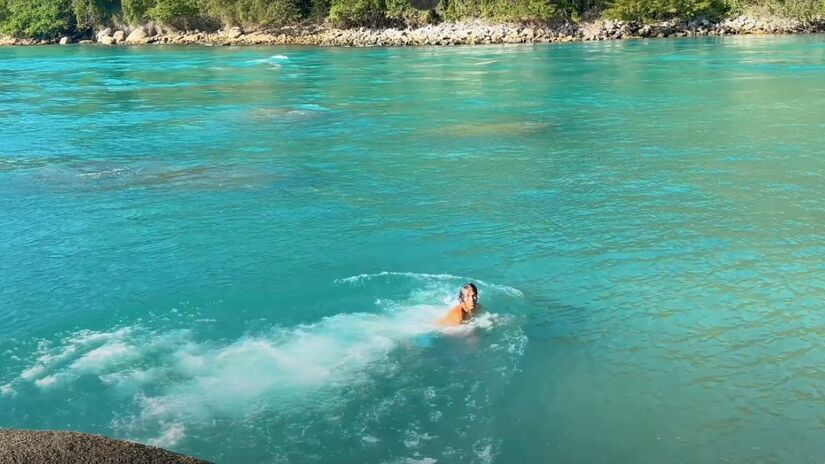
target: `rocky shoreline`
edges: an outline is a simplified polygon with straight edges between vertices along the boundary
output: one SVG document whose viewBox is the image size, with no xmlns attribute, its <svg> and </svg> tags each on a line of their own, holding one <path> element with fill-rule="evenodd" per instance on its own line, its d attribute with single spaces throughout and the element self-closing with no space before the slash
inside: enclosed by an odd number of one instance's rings
<svg viewBox="0 0 825 464">
<path fill-rule="evenodd" d="M 210 464 L 206 461 L 171 452 L 162 449 L 133 442 L 112 439 L 103 436 L 61 431 L 43 431 L 8 429 L 0 429 L 0 464 L 75 464 L 79 463 L 92 464 Z"/>
<path fill-rule="evenodd" d="M 649 24 L 634 22 L 601 20 L 583 23 L 566 23 L 551 25 L 495 24 L 481 21 L 445 23 L 412 29 L 372 29 L 366 28 L 340 29 L 326 25 L 312 25 L 292 26 L 269 30 L 246 30 L 236 27 L 211 32 L 199 31 L 174 31 L 151 23 L 131 29 L 113 30 L 109 28 L 97 32 L 95 37 L 64 37 L 51 40 L 21 39 L 0 36 L 0 45 L 35 45 L 72 43 L 110 45 L 135 45 L 158 44 L 180 45 L 193 44 L 220 46 L 263 45 L 301 45 L 354 47 L 499 44 L 542 43 L 650 38 L 710 36 L 753 34 L 791 34 L 825 32 L 825 20 L 801 21 L 779 18 L 754 18 L 740 16 L 716 22 L 706 20 L 686 21 L 665 21 Z"/>
</svg>

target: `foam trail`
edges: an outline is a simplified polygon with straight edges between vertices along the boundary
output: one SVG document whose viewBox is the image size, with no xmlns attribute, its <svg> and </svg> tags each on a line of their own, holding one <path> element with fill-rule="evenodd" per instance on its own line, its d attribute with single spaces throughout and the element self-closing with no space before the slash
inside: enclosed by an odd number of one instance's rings
<svg viewBox="0 0 825 464">
<path fill-rule="evenodd" d="M 210 423 L 215 417 L 235 420 L 252 415 L 260 408 L 288 409 L 305 407 L 309 403 L 333 403 L 347 400 L 336 392 L 371 380 L 377 372 L 394 372 L 398 367 L 390 354 L 401 346 L 410 349 L 429 345 L 421 337 L 437 331 L 453 336 L 491 328 L 499 318 L 494 314 L 486 314 L 469 324 L 456 328 L 438 329 L 433 322 L 444 313 L 445 306 L 387 302 L 380 313 L 341 313 L 313 323 L 286 328 L 277 327 L 263 333 L 244 336 L 229 342 L 202 341 L 190 329 L 156 330 L 136 325 L 105 332 L 82 331 L 65 338 L 58 346 L 42 348 L 33 363 L 0 391 L 4 395 L 14 395 L 14 383 L 25 383 L 44 389 L 70 389 L 83 378 L 96 378 L 111 390 L 134 398 L 134 412 L 120 418 L 112 425 L 125 434 L 170 447 L 185 437 L 188 425 Z"/>
<path fill-rule="evenodd" d="M 443 313 L 443 306 L 407 306 L 391 313 L 349 313 L 332 316 L 315 323 L 277 331 L 266 335 L 244 337 L 229 345 L 216 347 L 194 344 L 175 354 L 174 375 L 186 377 L 157 395 L 141 398 L 140 413 L 134 420 L 135 424 L 156 423 L 204 423 L 215 417 L 249 417 L 261 407 L 287 410 L 308 407 L 308 401 L 331 408 L 348 398 L 339 392 L 369 381 L 378 371 L 392 372 L 399 368 L 390 358 L 390 353 L 401 346 L 413 347 L 416 338 L 436 330 L 432 321 Z M 446 334 L 466 334 L 475 327 L 490 328 L 495 320 L 495 315 L 488 315 L 476 324 L 442 330 Z M 162 429 L 157 440 L 166 444 L 185 435 L 173 427 L 174 433 Z"/>
<path fill-rule="evenodd" d="M 282 397 L 284 402 L 311 398 L 313 391 L 356 384 L 369 379 L 371 370 L 391 369 L 388 360 L 389 352 L 414 337 L 435 331 L 433 322 L 443 311 L 443 307 L 411 306 L 389 314 L 356 313 L 331 316 L 313 324 L 277 330 L 265 335 L 244 337 L 227 346 L 212 347 L 196 343 L 176 353 L 175 372 L 185 375 L 188 379 L 174 385 L 162 394 L 144 401 L 144 417 L 166 418 L 180 414 L 197 417 L 210 416 L 215 413 L 231 415 L 262 398 Z"/>
<path fill-rule="evenodd" d="M 398 276 L 407 277 L 419 280 L 462 281 L 473 281 L 478 285 L 497 290 L 512 296 L 522 297 L 523 293 L 518 289 L 508 286 L 495 284 L 468 277 L 445 274 L 434 274 L 407 272 L 381 271 L 383 272 L 368 274 L 361 274 L 340 279 L 336 279 L 336 283 L 348 283 L 352 284 L 380 277 L 393 276 Z"/>
<path fill-rule="evenodd" d="M 231 423 L 255 421 L 259 414 L 302 415 L 316 407 L 325 410 L 335 409 L 354 399 L 352 392 L 369 383 L 409 368 L 399 364 L 409 357 L 406 350 L 424 350 L 439 338 L 431 335 L 438 332 L 449 337 L 464 337 L 473 331 L 488 330 L 509 321 L 508 317 L 486 312 L 464 326 L 440 329 L 433 322 L 443 314 L 452 297 L 453 280 L 470 280 L 459 276 L 388 272 L 380 274 L 356 276 L 343 281 L 356 282 L 383 275 L 400 275 L 425 281 L 426 285 L 417 285 L 404 300 L 377 300 L 378 312 L 340 313 L 309 324 L 287 327 L 277 327 L 231 339 L 216 340 L 199 337 L 197 328 L 154 328 L 139 324 L 99 332 L 82 331 L 71 334 L 54 344 L 43 342 L 28 364 L 21 367 L 18 376 L 0 389 L 0 395 L 13 396 L 31 386 L 55 392 L 69 391 L 96 378 L 99 385 L 128 406 L 117 411 L 111 425 L 118 434 L 165 447 L 171 447 L 205 427 L 214 427 L 216 420 Z M 527 340 L 511 337 L 510 330 L 496 331 L 496 343 L 487 347 L 490 356 L 519 356 Z M 478 282 L 511 294 L 521 294 L 515 289 Z"/>
</svg>

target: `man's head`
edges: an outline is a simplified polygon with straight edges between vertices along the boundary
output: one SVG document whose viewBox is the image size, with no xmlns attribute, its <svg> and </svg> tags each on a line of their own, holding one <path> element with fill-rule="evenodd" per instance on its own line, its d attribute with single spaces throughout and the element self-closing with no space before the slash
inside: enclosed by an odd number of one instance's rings
<svg viewBox="0 0 825 464">
<path fill-rule="evenodd" d="M 458 295 L 459 299 L 459 303 L 464 311 L 469 313 L 475 310 L 478 303 L 478 292 L 476 286 L 472 283 L 468 283 L 463 285 Z"/>
</svg>

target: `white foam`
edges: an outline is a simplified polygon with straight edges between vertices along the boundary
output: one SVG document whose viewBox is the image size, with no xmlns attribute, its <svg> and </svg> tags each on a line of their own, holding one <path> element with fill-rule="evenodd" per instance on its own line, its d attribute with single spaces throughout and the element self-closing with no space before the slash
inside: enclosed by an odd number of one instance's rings
<svg viewBox="0 0 825 464">
<path fill-rule="evenodd" d="M 167 370 L 185 378 L 166 389 L 162 394 L 142 399 L 143 418 L 163 418 L 180 416 L 205 417 L 213 414 L 234 415 L 248 411 L 249 405 L 262 398 L 282 397 L 286 401 L 300 391 L 300 397 L 309 398 L 316 389 L 348 385 L 365 380 L 367 367 L 380 369 L 390 352 L 401 343 L 414 336 L 435 330 L 434 321 L 444 309 L 439 307 L 414 306 L 388 314 L 357 313 L 331 316 L 313 324 L 302 325 L 291 329 L 278 329 L 269 334 L 244 337 L 228 345 L 219 346 L 191 343 L 166 357 L 171 363 Z"/>
<path fill-rule="evenodd" d="M 112 168 L 112 169 L 93 172 L 80 173 L 78 176 L 97 180 L 101 179 L 120 178 L 118 177 L 132 176 L 140 173 L 141 169 L 123 168 Z"/>
<path fill-rule="evenodd" d="M 49 355 L 47 346 L 41 345 L 39 349 L 42 354 L 37 358 L 35 364 L 21 372 L 20 377 L 25 380 L 35 380 L 47 371 L 63 362 L 75 354 L 78 347 L 71 343 L 58 353 Z"/>
<path fill-rule="evenodd" d="M 134 349 L 128 345 L 116 342 L 111 344 L 106 344 L 87 353 L 72 363 L 70 367 L 72 369 L 87 371 L 101 371 L 116 363 L 125 361 L 137 355 Z"/>
<path fill-rule="evenodd" d="M 255 64 L 274 64 L 285 61 L 289 60 L 288 56 L 284 55 L 276 54 L 265 58 L 250 60 L 246 63 Z"/>
<path fill-rule="evenodd" d="M 311 104 L 307 103 L 309 104 L 299 104 L 295 106 L 295 108 L 301 110 L 314 111 L 318 111 L 322 112 L 329 111 L 329 109 L 320 105 L 316 104 Z"/>
<path fill-rule="evenodd" d="M 380 277 L 393 276 L 397 276 L 406 277 L 419 280 L 454 281 L 463 281 L 461 282 L 473 281 L 478 285 L 505 293 L 512 296 L 522 297 L 523 293 L 518 289 L 504 285 L 499 285 L 468 277 L 452 275 L 453 274 L 436 274 L 405 272 L 382 271 L 377 273 L 361 274 L 340 279 L 336 279 L 336 283 L 346 283 L 353 284 Z"/>
<path fill-rule="evenodd" d="M 38 387 L 48 387 L 53 385 L 58 381 L 57 376 L 53 375 L 51 375 L 46 377 L 39 379 L 34 382 Z"/>
<path fill-rule="evenodd" d="M 45 369 L 45 365 L 37 364 L 25 370 L 19 375 L 25 380 L 29 380 L 37 378 Z"/>
<path fill-rule="evenodd" d="M 5 396 L 13 396 L 17 393 L 16 392 L 12 386 L 11 382 L 0 387 L 0 395 Z"/>
<path fill-rule="evenodd" d="M 158 336 L 135 327 L 126 327 L 110 332 L 97 332 L 86 330 L 78 332 L 64 339 L 61 346 L 51 350 L 46 344 L 41 344 L 38 356 L 33 365 L 23 370 L 20 375 L 21 380 L 33 382 L 38 387 L 50 387 L 58 382 L 71 381 L 85 374 L 98 374 L 105 383 L 118 383 L 118 378 L 128 377 L 122 370 L 124 366 L 137 359 L 145 357 L 147 353 L 166 350 L 180 340 L 179 331 L 174 331 Z"/>
<path fill-rule="evenodd" d="M 466 335 L 478 329 L 491 329 L 501 318 L 497 314 L 491 313 L 482 313 L 468 322 L 455 326 L 440 327 L 438 330 L 442 333 L 449 335 Z"/>
<path fill-rule="evenodd" d="M 155 446 L 166 448 L 172 447 L 185 437 L 185 428 L 183 424 L 178 422 L 174 422 L 169 424 L 163 424 L 161 435 L 155 438 L 148 440 L 148 444 Z"/>
<path fill-rule="evenodd" d="M 444 333 L 459 334 L 478 328 L 490 327 L 491 322 L 472 323 L 457 329 L 437 329 L 433 323 L 447 308 L 439 305 L 407 305 L 395 303 L 387 305 L 381 313 L 346 313 L 325 318 L 315 323 L 288 328 L 275 328 L 265 333 L 245 336 L 228 343 L 198 340 L 194 333 L 188 330 L 156 331 L 137 325 L 108 332 L 79 332 L 64 340 L 64 345 L 46 351 L 27 372 L 26 380 L 41 388 L 68 387 L 82 376 L 94 375 L 104 384 L 123 394 L 134 395 L 137 413 L 114 423 L 124 433 L 145 438 L 152 424 L 175 424 L 204 423 L 216 417 L 244 418 L 260 407 L 290 408 L 318 401 L 341 401 L 339 394 L 316 394 L 319 390 L 347 388 L 369 380 L 379 371 L 392 372 L 396 367 L 390 357 L 392 351 L 420 335 L 440 330 Z M 182 427 L 168 425 L 151 439 L 160 444 L 174 443 L 184 435 Z M 488 320 L 486 315 L 478 321 Z"/>
<path fill-rule="evenodd" d="M 492 444 L 487 440 L 483 439 L 474 443 L 473 448 L 473 452 L 480 462 L 487 464 L 491 463 L 494 459 L 495 455 Z"/>
<path fill-rule="evenodd" d="M 279 327 L 229 340 L 205 340 L 189 329 L 150 329 L 139 324 L 105 332 L 82 331 L 71 335 L 53 347 L 43 344 L 34 363 L 20 374 L 20 382 L 28 382 L 45 389 L 69 389 L 82 377 L 98 378 L 111 393 L 134 399 L 132 410 L 118 415 L 112 424 L 119 434 L 166 447 L 173 446 L 185 438 L 187 429 L 213 423 L 216 418 L 244 422 L 264 410 L 291 414 L 309 407 L 337 406 L 352 397 L 346 391 L 358 390 L 364 383 L 404 368 L 395 364 L 406 355 L 404 350 L 421 348 L 416 340 L 432 332 L 461 337 L 477 330 L 488 330 L 508 320 L 508 316 L 486 313 L 457 328 L 436 328 L 434 321 L 445 313 L 447 306 L 436 302 L 451 299 L 453 284 L 437 279 L 423 288 L 415 289 L 406 301 L 382 300 L 379 312 L 341 313 L 312 323 L 289 327 Z M 519 350 L 519 340 L 511 340 L 506 329 L 498 345 L 502 354 Z M 361 435 L 364 445 L 375 443 L 376 432 L 364 430 Z M 429 387 L 424 397 L 428 403 L 438 396 L 434 387 Z M 427 415 L 432 423 L 442 421 L 442 413 L 436 410 Z M 407 437 L 411 443 L 431 438 L 426 434 Z M 0 392 L 9 394 L 11 383 Z"/>
</svg>

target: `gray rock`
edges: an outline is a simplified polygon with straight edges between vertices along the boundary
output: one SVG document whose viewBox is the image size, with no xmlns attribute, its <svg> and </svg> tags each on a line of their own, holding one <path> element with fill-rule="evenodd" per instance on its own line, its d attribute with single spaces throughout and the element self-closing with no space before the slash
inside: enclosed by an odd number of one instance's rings
<svg viewBox="0 0 825 464">
<path fill-rule="evenodd" d="M 145 43 L 147 38 L 149 37 L 146 30 L 142 25 L 136 28 L 126 37 L 125 42 L 134 44 Z"/>
<path fill-rule="evenodd" d="M 123 42 L 125 38 L 125 34 L 122 30 L 118 30 L 112 35 L 113 39 L 117 42 Z"/>
<path fill-rule="evenodd" d="M 227 36 L 231 39 L 235 39 L 239 38 L 243 34 L 242 30 L 238 27 L 233 27 L 227 32 Z"/>
<path fill-rule="evenodd" d="M 143 26 L 142 27 L 147 37 L 153 37 L 159 34 L 159 30 L 157 26 L 152 22 L 150 22 Z"/>
<path fill-rule="evenodd" d="M 112 29 L 110 28 L 105 28 L 97 33 L 96 36 L 97 40 L 99 41 L 101 37 L 107 36 L 111 36 L 112 34 Z"/>
<path fill-rule="evenodd" d="M 161 449 L 132 442 L 111 439 L 106 437 L 72 432 L 16 430 L 10 429 L 0 429 L 0 462 L 14 464 L 18 463 L 35 464 L 69 464 L 73 463 L 98 464 L 207 464 L 207 462 Z"/>
<path fill-rule="evenodd" d="M 113 37 L 109 36 L 103 36 L 98 39 L 98 43 L 100 43 L 104 45 L 112 45 L 116 43 L 116 41 Z"/>
<path fill-rule="evenodd" d="M 68 44 L 72 42 L 71 38 L 67 36 L 63 36 L 59 41 L 60 45 L 64 45 Z"/>
</svg>

